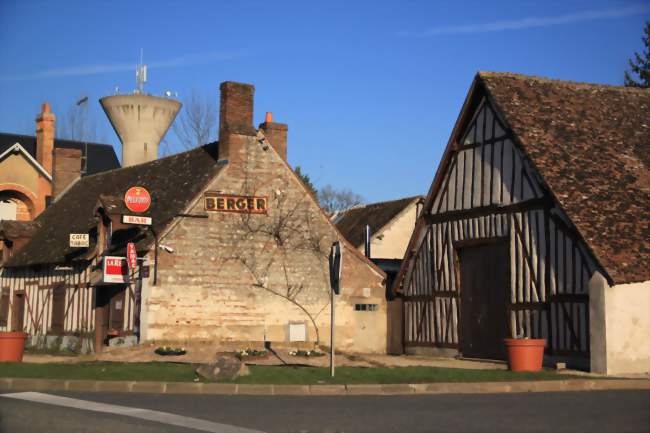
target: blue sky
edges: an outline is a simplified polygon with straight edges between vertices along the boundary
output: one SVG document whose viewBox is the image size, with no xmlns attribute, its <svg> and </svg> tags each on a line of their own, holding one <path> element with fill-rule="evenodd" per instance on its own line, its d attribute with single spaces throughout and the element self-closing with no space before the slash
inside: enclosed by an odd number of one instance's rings
<svg viewBox="0 0 650 433">
<path fill-rule="evenodd" d="M 275 120 L 289 124 L 289 163 L 302 166 L 319 187 L 328 184 L 358 192 L 371 202 L 426 192 L 474 74 L 479 70 L 506 71 L 580 81 L 621 84 L 629 56 L 642 49 L 641 39 L 644 21 L 650 19 L 650 2 L 646 1 L 355 1 L 203 1 L 32 1 L 0 0 L 0 131 L 33 134 L 35 117 L 42 101 L 49 101 L 55 113 L 65 113 L 82 94 L 90 96 L 90 113 L 97 123 L 99 137 L 116 148 L 119 156 L 120 144 L 99 106 L 98 98 L 112 93 L 117 85 L 124 92 L 134 88 L 134 69 L 141 47 L 150 70 L 146 91 L 158 95 L 168 89 L 178 92 L 181 99 L 194 91 L 217 99 L 219 83 L 228 79 L 256 85 L 255 124 L 262 122 L 265 111 L 273 111 Z M 171 131 L 168 136 L 172 149 L 178 149 Z"/>
</svg>

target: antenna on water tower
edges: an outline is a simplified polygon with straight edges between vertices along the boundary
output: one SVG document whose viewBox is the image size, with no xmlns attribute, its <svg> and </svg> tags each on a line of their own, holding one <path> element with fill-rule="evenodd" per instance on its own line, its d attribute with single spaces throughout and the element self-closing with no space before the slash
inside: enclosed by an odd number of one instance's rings
<svg viewBox="0 0 650 433">
<path fill-rule="evenodd" d="M 144 94 L 144 85 L 147 80 L 147 66 L 143 64 L 143 49 L 141 48 L 140 62 L 136 70 L 136 77 L 137 87 L 136 94 Z"/>
</svg>

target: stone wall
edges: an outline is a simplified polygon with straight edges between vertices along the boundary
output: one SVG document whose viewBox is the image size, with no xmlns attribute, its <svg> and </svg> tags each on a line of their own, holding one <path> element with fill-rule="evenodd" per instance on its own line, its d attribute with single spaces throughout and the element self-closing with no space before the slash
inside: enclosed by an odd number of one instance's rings
<svg viewBox="0 0 650 433">
<path fill-rule="evenodd" d="M 609 286 L 603 276 L 596 272 L 590 282 L 590 330 L 591 352 L 591 371 L 598 373 L 611 375 L 622 374 L 646 374 L 650 372 L 650 341 L 648 337 L 650 333 L 650 281 L 628 284 Z"/>
<path fill-rule="evenodd" d="M 158 284 L 153 287 L 151 277 L 143 290 L 142 335 L 145 340 L 176 340 L 199 339 L 225 341 L 289 342 L 289 325 L 306 327 L 308 341 L 329 344 L 330 307 L 327 256 L 331 243 L 340 236 L 296 176 L 263 136 L 236 135 L 230 138 L 230 152 L 227 165 L 204 191 L 268 198 L 268 214 L 256 215 L 205 211 L 203 195 L 196 197 L 187 214 L 208 216 L 205 218 L 178 218 L 162 236 L 159 243 L 167 247 L 159 251 Z M 343 263 L 342 294 L 336 299 L 337 348 L 361 352 L 385 352 L 387 320 L 383 282 L 384 274 L 346 244 Z"/>
</svg>

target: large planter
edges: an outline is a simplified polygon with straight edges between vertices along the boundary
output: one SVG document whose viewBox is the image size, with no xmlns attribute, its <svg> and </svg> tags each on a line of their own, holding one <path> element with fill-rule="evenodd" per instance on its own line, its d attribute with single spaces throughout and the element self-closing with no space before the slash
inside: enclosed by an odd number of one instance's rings
<svg viewBox="0 0 650 433">
<path fill-rule="evenodd" d="M 547 343 L 545 339 L 504 339 L 508 355 L 508 361 L 510 370 L 516 372 L 534 372 L 541 371 L 545 344 Z"/>
<path fill-rule="evenodd" d="M 0 332 L 0 362 L 20 362 L 22 361 L 27 334 L 23 332 Z"/>
</svg>

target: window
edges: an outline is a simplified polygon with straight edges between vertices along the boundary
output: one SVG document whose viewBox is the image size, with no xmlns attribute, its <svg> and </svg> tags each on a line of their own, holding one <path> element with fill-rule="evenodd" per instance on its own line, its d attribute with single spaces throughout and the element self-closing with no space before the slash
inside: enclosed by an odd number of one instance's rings
<svg viewBox="0 0 650 433">
<path fill-rule="evenodd" d="M 377 311 L 379 305 L 375 304 L 355 304 L 355 311 L 367 311 L 372 312 Z"/>
</svg>

